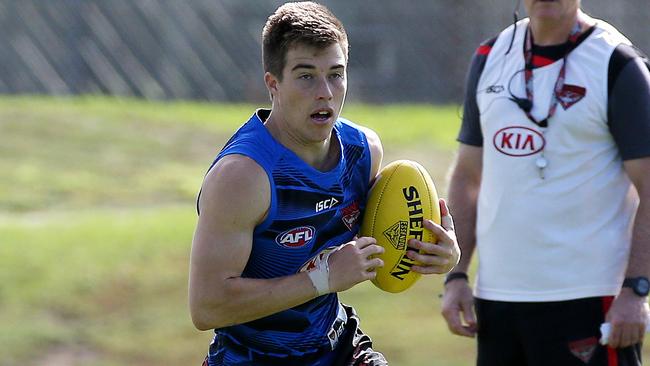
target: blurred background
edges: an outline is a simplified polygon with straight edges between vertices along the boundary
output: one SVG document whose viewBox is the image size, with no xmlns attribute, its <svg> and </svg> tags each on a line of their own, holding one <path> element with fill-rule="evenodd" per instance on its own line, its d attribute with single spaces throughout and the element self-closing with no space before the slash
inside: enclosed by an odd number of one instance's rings
<svg viewBox="0 0 650 366">
<path fill-rule="evenodd" d="M 185 99 L 236 102 L 266 102 L 267 96 L 262 81 L 260 42 L 261 28 L 269 14 L 283 2 L 275 0 L 110 0 L 2 0 L 0 4 L 0 41 L 4 45 L 0 51 L 0 93 L 29 93 L 65 95 L 90 93 L 142 97 L 148 99 Z M 457 103 L 461 101 L 465 67 L 479 42 L 493 36 L 512 20 L 515 0 L 415 0 L 401 1 L 379 0 L 323 1 L 345 24 L 351 42 L 349 100 L 376 103 L 398 102 Z M 649 25 L 650 5 L 647 0 L 584 0 L 583 7 L 589 14 L 608 20 L 643 50 L 650 49 Z"/>
<path fill-rule="evenodd" d="M 196 218 L 194 203 L 205 171 L 227 138 L 252 114 L 254 108 L 268 106 L 268 97 L 262 81 L 260 33 L 265 20 L 283 1 L 267 0 L 0 0 L 0 243 L 0 366 L 137 365 L 200 365 L 213 334 L 193 329 L 187 307 L 187 276 L 190 246 Z M 414 0 L 322 1 L 346 24 L 351 44 L 348 99 L 343 116 L 377 130 L 385 147 L 385 163 L 402 158 L 419 161 L 429 170 L 442 198 L 447 194 L 446 174 L 454 154 L 466 69 L 477 45 L 511 23 L 516 0 Z M 358 308 L 365 329 L 394 366 L 450 365 L 473 365 L 475 341 L 450 335 L 440 315 L 441 277 L 432 276 L 421 279 L 414 287 L 401 294 L 387 294 L 365 283 L 341 294 L 342 299 Z M 613 24 L 645 52 L 650 51 L 649 0 L 583 0 L 584 10 Z"/>
</svg>

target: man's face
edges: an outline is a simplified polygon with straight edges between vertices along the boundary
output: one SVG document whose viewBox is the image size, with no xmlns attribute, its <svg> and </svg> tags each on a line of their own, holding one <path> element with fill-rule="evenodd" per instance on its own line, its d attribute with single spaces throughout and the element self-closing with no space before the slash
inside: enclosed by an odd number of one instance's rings
<svg viewBox="0 0 650 366">
<path fill-rule="evenodd" d="M 525 7 L 528 15 L 532 18 L 543 21 L 559 21 L 568 17 L 572 17 L 576 14 L 580 4 L 580 0 L 525 0 Z"/>
<path fill-rule="evenodd" d="M 265 76 L 270 90 L 273 95 L 273 108 L 272 115 L 291 135 L 305 143 L 323 141 L 330 136 L 332 127 L 341 112 L 347 90 L 346 57 L 340 46 L 337 42 L 323 49 L 297 44 L 288 50 L 281 82 L 269 73 Z"/>
</svg>

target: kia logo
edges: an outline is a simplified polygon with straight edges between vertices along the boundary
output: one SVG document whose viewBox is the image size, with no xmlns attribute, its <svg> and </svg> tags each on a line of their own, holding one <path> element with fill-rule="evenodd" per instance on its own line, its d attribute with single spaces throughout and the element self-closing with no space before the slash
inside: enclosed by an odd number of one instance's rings
<svg viewBox="0 0 650 366">
<path fill-rule="evenodd" d="M 512 126 L 510 127 L 502 128 L 495 133 L 493 140 L 493 144 L 498 151 L 509 156 L 528 156 L 539 152 L 545 147 L 545 140 L 543 136 L 540 132 L 530 128 L 521 126 Z"/>
<path fill-rule="evenodd" d="M 292 248 L 298 248 L 303 246 L 307 244 L 311 241 L 314 236 L 315 231 L 314 227 L 310 226 L 303 226 L 295 228 L 286 231 L 280 234 L 276 238 L 276 243 L 285 247 Z"/>
</svg>

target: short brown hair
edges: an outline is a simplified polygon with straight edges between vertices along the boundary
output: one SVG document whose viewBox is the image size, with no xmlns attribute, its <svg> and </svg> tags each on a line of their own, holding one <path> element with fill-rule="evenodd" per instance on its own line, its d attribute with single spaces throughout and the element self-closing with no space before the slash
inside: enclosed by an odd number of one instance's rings
<svg viewBox="0 0 650 366">
<path fill-rule="evenodd" d="M 305 2 L 292 2 L 282 5 L 268 18 L 262 33 L 264 71 L 269 72 L 280 80 L 282 79 L 282 72 L 286 63 L 286 56 L 289 48 L 299 44 L 321 48 L 325 48 L 338 42 L 343 50 L 347 62 L 348 50 L 348 43 L 347 34 L 340 20 L 335 17 L 327 7 L 311 1 Z"/>
</svg>

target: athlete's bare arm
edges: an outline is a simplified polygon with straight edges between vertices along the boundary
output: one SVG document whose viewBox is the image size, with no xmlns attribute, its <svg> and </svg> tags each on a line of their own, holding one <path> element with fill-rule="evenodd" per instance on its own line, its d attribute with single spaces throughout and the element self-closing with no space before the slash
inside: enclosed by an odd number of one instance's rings
<svg viewBox="0 0 650 366">
<path fill-rule="evenodd" d="M 199 203 L 200 213 L 192 245 L 189 288 L 190 310 L 193 322 L 198 329 L 205 330 L 223 327 L 258 319 L 303 303 L 319 295 L 306 272 L 272 279 L 257 279 L 240 277 L 251 253 L 254 227 L 263 221 L 269 207 L 271 193 L 268 177 L 262 168 L 250 158 L 239 155 L 230 155 L 221 159 L 206 176 Z M 330 256 L 330 292 L 343 291 L 358 283 L 374 277 L 375 273 L 366 270 L 379 266 L 378 259 L 368 260 L 369 255 L 378 253 L 381 248 L 373 244 L 375 239 L 361 238 L 354 243 Z"/>
</svg>

